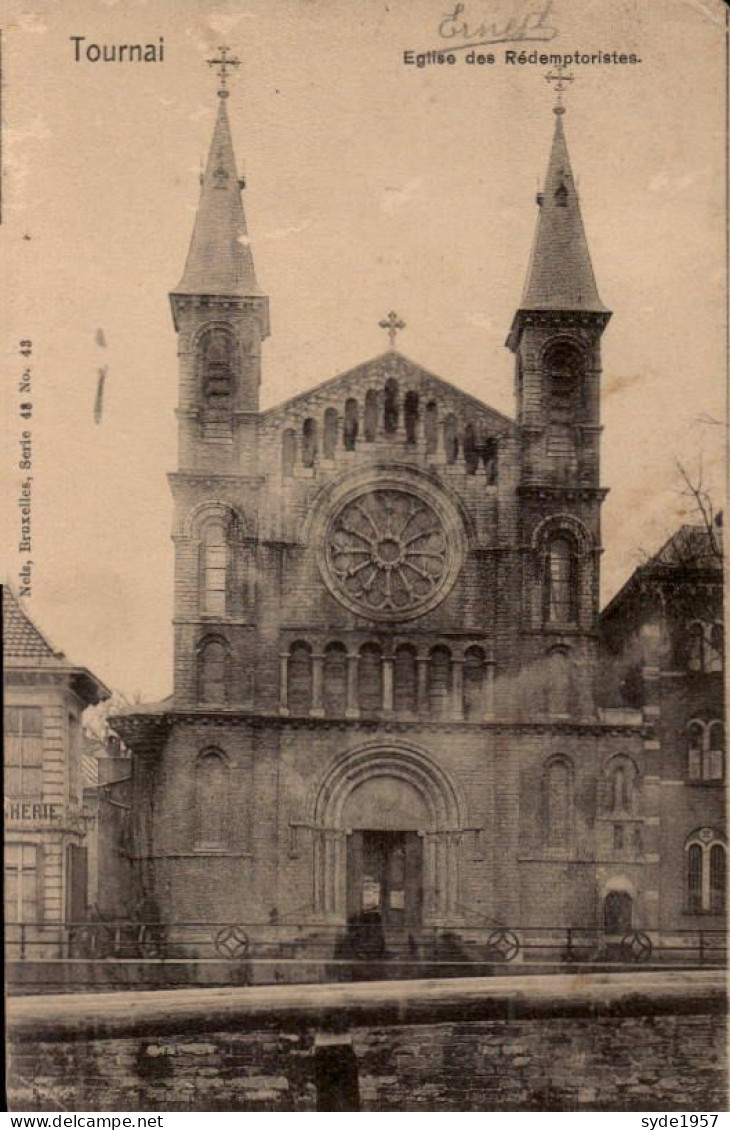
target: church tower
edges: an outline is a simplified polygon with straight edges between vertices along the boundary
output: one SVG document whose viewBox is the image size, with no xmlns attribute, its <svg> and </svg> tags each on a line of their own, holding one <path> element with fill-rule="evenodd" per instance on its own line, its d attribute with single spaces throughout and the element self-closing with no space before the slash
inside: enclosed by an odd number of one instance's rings
<svg viewBox="0 0 730 1130">
<path fill-rule="evenodd" d="M 183 276 L 170 296 L 179 352 L 178 471 L 170 477 L 175 504 L 176 581 L 175 590 L 175 699 L 192 705 L 203 699 L 225 706 L 235 701 L 239 707 L 252 701 L 251 675 L 242 670 L 246 636 L 254 617 L 253 547 L 256 526 L 261 343 L 269 334 L 268 299 L 258 286 L 242 202 L 244 183 L 237 171 L 227 111 L 226 68 L 239 65 L 222 51 L 219 59 L 221 83 L 217 118 L 204 175 L 194 228 Z M 198 686 L 201 676 L 207 687 Z"/>
<path fill-rule="evenodd" d="M 515 355 L 517 416 L 522 438 L 519 496 L 521 521 L 523 663 L 540 663 L 547 676 L 547 713 L 560 716 L 585 716 L 594 713 L 593 673 L 595 669 L 599 600 L 600 508 L 605 493 L 599 483 L 601 337 L 611 315 L 598 295 L 565 136 L 560 90 L 566 79 L 561 75 L 553 139 L 544 189 L 536 198 L 539 209 L 536 235 L 521 303 L 515 315 L 507 343 Z"/>
</svg>

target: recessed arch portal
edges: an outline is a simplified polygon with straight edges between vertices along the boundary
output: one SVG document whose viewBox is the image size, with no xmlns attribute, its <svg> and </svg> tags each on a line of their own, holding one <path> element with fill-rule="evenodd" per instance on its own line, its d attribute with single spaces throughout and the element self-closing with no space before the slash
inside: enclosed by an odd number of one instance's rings
<svg viewBox="0 0 730 1130">
<path fill-rule="evenodd" d="M 346 753 L 331 765 L 310 798 L 309 820 L 314 828 L 314 907 L 317 914 L 344 921 L 347 901 L 345 860 L 347 839 L 357 829 L 417 832 L 423 843 L 423 883 L 425 921 L 442 922 L 455 915 L 458 904 L 458 845 L 461 831 L 465 826 L 465 805 L 452 779 L 424 752 L 412 746 L 372 744 Z"/>
</svg>

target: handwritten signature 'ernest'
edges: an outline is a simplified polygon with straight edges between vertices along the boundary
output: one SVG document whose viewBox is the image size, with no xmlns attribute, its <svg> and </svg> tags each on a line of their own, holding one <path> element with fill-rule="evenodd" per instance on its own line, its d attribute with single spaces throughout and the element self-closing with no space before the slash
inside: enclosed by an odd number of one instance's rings
<svg viewBox="0 0 730 1130">
<path fill-rule="evenodd" d="M 465 3 L 458 2 L 452 11 L 441 20 L 438 26 L 438 33 L 441 38 L 449 41 L 449 50 L 453 51 L 468 47 L 474 47 L 488 44 L 527 41 L 550 41 L 558 34 L 558 29 L 549 22 L 554 0 L 544 0 L 543 4 L 528 4 L 520 14 L 510 16 L 507 20 L 495 19 L 479 22 L 471 22 L 467 19 Z"/>
</svg>

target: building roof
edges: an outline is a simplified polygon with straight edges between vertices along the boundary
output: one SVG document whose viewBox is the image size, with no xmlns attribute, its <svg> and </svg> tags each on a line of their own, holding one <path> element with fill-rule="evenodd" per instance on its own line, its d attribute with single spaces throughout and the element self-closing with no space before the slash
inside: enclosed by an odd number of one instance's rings
<svg viewBox="0 0 730 1130">
<path fill-rule="evenodd" d="M 64 661 L 65 657 L 63 653 L 55 650 L 47 639 L 36 626 L 22 607 L 18 599 L 6 583 L 3 587 L 3 654 L 5 661 L 16 659 L 29 659 Z"/>
<path fill-rule="evenodd" d="M 238 176 L 225 100 L 221 98 L 201 191 L 194 229 L 182 280 L 175 289 L 174 294 L 221 295 L 247 297 L 263 295 L 257 283 L 241 196 L 242 183 Z"/>
<path fill-rule="evenodd" d="M 679 570 L 684 575 L 688 573 L 714 584 L 722 578 L 722 528 L 718 526 L 710 531 L 705 524 L 684 524 L 649 558 L 633 572 L 601 612 L 602 619 L 612 616 L 626 601 L 642 591 L 642 586 L 647 582 L 655 584 L 663 578 L 677 577 Z M 716 579 L 707 576 L 714 573 L 720 576 Z"/>
<path fill-rule="evenodd" d="M 49 641 L 35 624 L 9 585 L 5 584 L 3 588 L 3 660 L 6 671 L 22 669 L 31 671 L 41 669 L 55 669 L 66 673 L 76 693 L 88 704 L 94 704 L 109 697 L 111 692 L 100 680 L 85 668 L 76 666 L 68 660 L 63 652 L 55 650 Z"/>
<path fill-rule="evenodd" d="M 535 238 L 520 308 L 524 311 L 578 311 L 608 313 L 598 294 L 569 157 L 561 112 L 556 112 L 556 120 L 544 191 L 538 195 L 539 214 Z"/>
</svg>

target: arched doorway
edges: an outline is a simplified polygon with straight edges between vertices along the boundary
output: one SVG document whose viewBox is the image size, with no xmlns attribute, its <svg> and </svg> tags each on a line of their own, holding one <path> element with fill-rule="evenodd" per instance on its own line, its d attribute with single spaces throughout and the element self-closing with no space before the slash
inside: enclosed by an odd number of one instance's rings
<svg viewBox="0 0 730 1130">
<path fill-rule="evenodd" d="M 314 913 L 342 922 L 369 910 L 379 915 L 386 924 L 412 926 L 449 922 L 458 915 L 458 855 L 464 808 L 451 779 L 425 753 L 411 746 L 366 746 L 342 756 L 329 770 L 314 797 L 312 820 L 314 828 Z"/>
<path fill-rule="evenodd" d="M 607 936 L 624 936 L 633 929 L 633 899 L 627 891 L 611 891 L 606 896 L 604 903 L 604 929 Z"/>
</svg>

